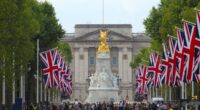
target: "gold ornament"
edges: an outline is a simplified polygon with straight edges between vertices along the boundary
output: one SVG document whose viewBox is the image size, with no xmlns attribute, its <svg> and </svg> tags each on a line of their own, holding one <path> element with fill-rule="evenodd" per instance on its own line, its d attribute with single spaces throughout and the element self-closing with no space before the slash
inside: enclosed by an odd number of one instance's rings
<svg viewBox="0 0 200 110">
<path fill-rule="evenodd" d="M 104 51 L 109 54 L 110 52 L 109 48 L 107 44 L 107 39 L 108 31 L 106 31 L 100 30 L 100 35 L 99 39 L 100 41 L 100 45 L 99 45 L 97 53 L 99 54 L 103 52 Z"/>
</svg>

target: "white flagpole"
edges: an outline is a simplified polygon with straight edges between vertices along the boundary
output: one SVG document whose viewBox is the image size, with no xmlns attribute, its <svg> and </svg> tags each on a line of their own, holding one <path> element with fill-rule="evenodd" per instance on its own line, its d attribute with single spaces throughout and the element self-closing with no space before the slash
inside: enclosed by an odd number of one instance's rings
<svg viewBox="0 0 200 110">
<path fill-rule="evenodd" d="M 192 80 L 192 96 L 194 96 L 194 82 Z"/>
<path fill-rule="evenodd" d="M 45 86 L 44 87 L 44 100 L 46 103 L 47 99 L 47 92 Z"/>
<path fill-rule="evenodd" d="M 40 100 L 42 103 L 43 99 L 43 86 L 41 81 L 40 84 L 40 89 L 41 87 L 40 92 Z"/>
<path fill-rule="evenodd" d="M 57 103 L 59 103 L 59 91 L 57 91 Z"/>
<path fill-rule="evenodd" d="M 153 97 L 155 97 L 155 94 L 154 87 L 152 88 L 153 90 Z"/>
<path fill-rule="evenodd" d="M 48 100 L 50 103 L 51 99 L 51 92 L 49 88 L 48 90 Z"/>
<path fill-rule="evenodd" d="M 149 88 L 150 92 L 150 99 L 149 99 L 150 101 L 152 97 L 151 88 L 151 87 Z"/>
<path fill-rule="evenodd" d="M 165 101 L 167 101 L 167 86 L 165 86 Z"/>
<path fill-rule="evenodd" d="M 23 103 L 25 103 L 26 95 L 26 89 L 25 82 L 26 84 L 25 78 L 25 74 L 23 77 Z"/>
<path fill-rule="evenodd" d="M 15 71 L 14 70 L 15 62 L 14 58 L 15 54 L 13 51 L 13 85 L 12 89 L 13 87 L 12 96 L 12 104 L 15 104 Z"/>
<path fill-rule="evenodd" d="M 184 83 L 182 81 L 182 86 L 181 88 L 182 90 L 181 89 L 182 93 L 181 98 L 184 99 Z"/>
<path fill-rule="evenodd" d="M 184 89 L 185 93 L 185 99 L 187 99 L 187 84 L 183 84 L 185 85 L 185 89 L 184 87 L 185 91 Z"/>
<path fill-rule="evenodd" d="M 37 39 L 37 99 L 36 100 L 38 105 L 39 101 L 39 39 Z"/>
<path fill-rule="evenodd" d="M 170 103 L 172 101 L 171 94 L 171 85 L 169 88 L 169 94 L 170 98 L 169 96 Z"/>
<path fill-rule="evenodd" d="M 23 76 L 21 74 L 20 79 L 20 97 L 22 100 L 23 103 Z"/>
<path fill-rule="evenodd" d="M 52 102 L 54 103 L 55 102 L 54 97 L 55 99 L 54 94 L 55 96 L 54 91 L 55 90 L 52 90 Z"/>
<path fill-rule="evenodd" d="M 181 99 L 184 99 L 184 83 L 182 81 L 181 86 L 182 84 L 181 89 Z M 183 107 L 181 107 L 181 110 L 183 110 Z"/>
<path fill-rule="evenodd" d="M 156 88 L 156 98 L 158 95 L 158 88 Z"/>
<path fill-rule="evenodd" d="M 185 82 L 185 99 L 187 99 L 187 84 Z M 185 109 L 186 107 L 186 110 L 187 110 L 187 103 L 186 103 L 185 107 L 186 105 Z"/>
<path fill-rule="evenodd" d="M 102 24 L 104 24 L 104 0 L 102 0 Z"/>
<path fill-rule="evenodd" d="M 23 66 L 21 64 L 20 68 L 21 70 L 20 83 L 20 98 L 21 96 L 23 102 L 24 99 L 23 94 L 24 96 L 23 89 L 23 79 L 24 79 L 22 74 L 23 70 L 22 72 Z"/>
<path fill-rule="evenodd" d="M 5 69 L 3 72 L 3 78 L 2 89 L 3 87 L 2 96 L 2 104 L 4 108 L 5 106 L 5 94 L 6 96 L 5 91 Z M 3 69 L 5 66 L 5 58 L 3 56 Z"/>
</svg>

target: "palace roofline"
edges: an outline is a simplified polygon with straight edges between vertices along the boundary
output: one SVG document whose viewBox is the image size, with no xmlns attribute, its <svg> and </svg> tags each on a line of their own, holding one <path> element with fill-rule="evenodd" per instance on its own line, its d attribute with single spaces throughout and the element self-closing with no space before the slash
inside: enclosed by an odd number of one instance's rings
<svg viewBox="0 0 200 110">
<path fill-rule="evenodd" d="M 75 28 L 132 28 L 132 25 L 130 24 L 77 24 L 76 23 Z"/>
</svg>

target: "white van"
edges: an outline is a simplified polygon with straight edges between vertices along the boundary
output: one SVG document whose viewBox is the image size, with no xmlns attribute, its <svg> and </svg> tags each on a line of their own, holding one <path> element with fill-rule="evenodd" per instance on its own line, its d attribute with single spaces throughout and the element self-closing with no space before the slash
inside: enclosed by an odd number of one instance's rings
<svg viewBox="0 0 200 110">
<path fill-rule="evenodd" d="M 161 97 L 152 97 L 152 103 L 157 103 L 155 104 L 159 103 L 163 103 L 164 101 L 165 100 Z"/>
</svg>

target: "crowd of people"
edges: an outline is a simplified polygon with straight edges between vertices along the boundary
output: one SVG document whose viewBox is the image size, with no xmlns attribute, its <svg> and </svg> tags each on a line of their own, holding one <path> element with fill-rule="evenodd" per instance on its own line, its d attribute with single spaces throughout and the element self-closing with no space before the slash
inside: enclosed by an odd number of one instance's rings
<svg viewBox="0 0 200 110">
<path fill-rule="evenodd" d="M 126 102 L 128 101 L 122 100 L 118 102 L 107 102 L 89 103 L 84 103 L 86 104 L 81 103 L 76 100 L 75 101 L 74 103 L 67 102 L 62 104 L 55 104 L 46 102 L 37 104 L 31 104 L 25 109 L 28 110 L 177 110 L 179 109 L 178 106 L 174 105 L 166 104 L 159 104 L 137 103 L 131 103 L 133 104 Z"/>
</svg>

